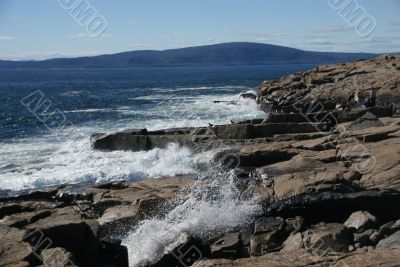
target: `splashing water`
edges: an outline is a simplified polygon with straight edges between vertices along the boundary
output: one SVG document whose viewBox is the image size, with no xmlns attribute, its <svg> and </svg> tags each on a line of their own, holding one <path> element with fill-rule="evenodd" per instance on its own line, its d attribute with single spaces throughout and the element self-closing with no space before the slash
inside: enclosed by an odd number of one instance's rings
<svg viewBox="0 0 400 267">
<path fill-rule="evenodd" d="M 201 154 L 194 154 L 188 149 L 172 143 L 163 149 L 158 148 L 148 151 L 135 152 L 125 151 L 119 151 L 107 152 L 92 150 L 88 138 L 84 138 L 76 141 L 67 142 L 55 152 L 51 151 L 46 156 L 46 160 L 40 161 L 36 158 L 31 162 L 18 168 L 14 167 L 15 171 L 11 172 L 0 172 L 0 189 L 22 190 L 34 187 L 40 188 L 40 187 L 57 185 L 65 183 L 72 184 L 84 182 L 103 182 L 119 180 L 124 180 L 135 181 L 148 178 L 157 178 L 188 174 L 195 172 L 194 166 L 206 159 L 207 155 Z M 0 161 L 0 167 L 7 162 Z M 14 147 L 10 147 L 8 150 L 15 151 Z M 15 163 L 18 159 L 16 154 Z M 47 143 L 44 148 L 48 147 Z"/>
<path fill-rule="evenodd" d="M 176 239 L 180 233 L 187 233 L 195 237 L 203 239 L 208 239 L 215 237 L 232 230 L 245 227 L 251 223 L 253 218 L 261 213 L 261 207 L 256 204 L 255 198 L 246 200 L 240 199 L 238 191 L 235 185 L 235 176 L 232 172 L 224 173 L 214 169 L 206 175 L 208 178 L 198 180 L 196 184 L 191 188 L 191 194 L 185 199 L 162 219 L 150 219 L 144 221 L 124 239 L 123 244 L 128 247 L 130 266 L 145 266 L 149 263 L 153 263 L 160 259 L 165 247 Z"/>
</svg>

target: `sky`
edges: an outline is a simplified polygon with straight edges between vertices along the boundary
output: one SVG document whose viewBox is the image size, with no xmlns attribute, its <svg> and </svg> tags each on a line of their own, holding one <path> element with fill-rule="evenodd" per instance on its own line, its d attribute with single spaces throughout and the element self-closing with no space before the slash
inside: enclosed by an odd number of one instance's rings
<svg viewBox="0 0 400 267">
<path fill-rule="evenodd" d="M 274 44 L 315 51 L 356 52 L 372 52 L 377 53 L 400 52 L 400 0 L 214 0 L 0 0 L 0 59 L 8 59 L 19 60 L 87 56 L 135 50 L 159 50 L 231 42 L 253 42 Z M 360 20 L 366 18 L 365 22 L 375 21 L 376 26 L 366 37 L 360 34 L 363 25 L 356 21 L 352 23 L 341 14 L 340 1 L 345 5 L 351 2 L 363 11 Z M 83 21 L 77 16 L 78 8 L 74 14 L 72 4 L 81 5 L 93 11 L 92 16 Z"/>
</svg>

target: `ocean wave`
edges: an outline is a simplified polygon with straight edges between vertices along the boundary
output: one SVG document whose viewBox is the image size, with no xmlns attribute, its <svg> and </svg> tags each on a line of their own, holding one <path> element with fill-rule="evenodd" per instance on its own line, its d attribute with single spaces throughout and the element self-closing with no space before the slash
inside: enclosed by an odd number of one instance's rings
<svg viewBox="0 0 400 267">
<path fill-rule="evenodd" d="M 63 93 L 60 94 L 60 96 L 67 97 L 72 97 L 79 96 L 83 94 L 88 94 L 89 92 L 90 91 L 82 90 L 70 90 L 72 91 L 67 91 Z"/>
<path fill-rule="evenodd" d="M 156 178 L 188 174 L 195 173 L 194 169 L 197 162 L 201 161 L 201 155 L 194 155 L 187 149 L 175 144 L 171 144 L 165 149 L 155 149 L 148 151 L 137 152 L 121 151 L 108 152 L 94 151 L 90 148 L 90 144 L 87 139 L 67 142 L 56 150 L 46 154 L 38 148 L 36 151 L 42 159 L 40 162 L 21 162 L 18 167 L 14 167 L 13 171 L 3 171 L 0 175 L 0 189 L 19 190 L 34 188 L 38 188 L 66 183 L 73 184 L 84 182 L 100 182 L 118 180 L 123 179 L 133 181 L 149 178 Z M 34 155 L 35 151 L 33 148 L 30 152 Z M 3 166 L 10 168 L 7 164 Z"/>
<path fill-rule="evenodd" d="M 109 112 L 112 110 L 110 109 L 80 109 L 76 110 L 65 111 L 63 112 L 67 114 L 70 113 L 88 113 L 105 112 Z"/>
</svg>

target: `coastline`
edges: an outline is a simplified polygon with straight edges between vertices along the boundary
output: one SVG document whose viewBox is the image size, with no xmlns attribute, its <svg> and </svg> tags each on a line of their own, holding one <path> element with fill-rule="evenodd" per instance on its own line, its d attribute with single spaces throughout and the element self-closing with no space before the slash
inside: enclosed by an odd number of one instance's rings
<svg viewBox="0 0 400 267">
<path fill-rule="evenodd" d="M 263 111 L 269 114 L 268 118 L 199 128 L 185 128 L 160 131 L 132 130 L 107 135 L 97 134 L 91 137 L 94 149 L 142 151 L 163 147 L 172 142 L 196 151 L 205 151 L 212 147 L 217 151 L 211 163 L 200 170 L 197 179 L 178 177 L 145 180 L 137 183 L 117 182 L 98 185 L 76 192 L 67 185 L 53 190 L 0 199 L 0 228 L 6 240 L 0 247 L 5 252 L 0 260 L 0 265 L 34 266 L 53 259 L 55 254 L 66 260 L 64 266 L 97 266 L 108 263 L 125 267 L 135 261 L 135 266 L 294 266 L 312 265 L 316 262 L 321 266 L 344 264 L 348 266 L 391 266 L 396 264 L 400 249 L 400 189 L 398 177 L 400 170 L 400 158 L 399 77 L 400 55 L 391 55 L 353 63 L 321 66 L 312 70 L 284 77 L 278 81 L 263 81 L 256 97 Z M 150 253 L 131 251 L 139 248 L 143 231 L 153 229 L 149 222 L 170 225 L 151 241 L 157 244 Z M 380 106 L 361 110 L 355 98 L 366 98 L 371 84 L 378 89 Z M 39 236 L 42 241 L 48 238 L 52 245 L 36 247 Z M 189 220 L 196 212 L 210 221 Z M 198 228 L 206 230 L 204 236 Z M 175 229 L 173 222 L 181 226 Z"/>
</svg>

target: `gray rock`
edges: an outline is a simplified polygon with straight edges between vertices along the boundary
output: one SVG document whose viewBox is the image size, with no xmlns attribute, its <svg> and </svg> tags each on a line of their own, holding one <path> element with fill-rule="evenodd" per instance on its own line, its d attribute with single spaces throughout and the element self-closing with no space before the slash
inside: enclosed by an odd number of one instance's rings
<svg viewBox="0 0 400 267">
<path fill-rule="evenodd" d="M 307 231 L 303 232 L 303 242 L 306 250 L 311 253 L 319 255 L 324 255 L 331 252 L 348 252 L 348 248 L 350 244 L 350 232 L 344 225 L 335 223 L 321 223 L 316 225 Z"/>
<path fill-rule="evenodd" d="M 290 233 L 287 233 L 285 228 L 286 224 L 284 220 L 281 218 L 264 217 L 257 220 L 255 224 L 255 228 L 254 233 L 250 238 L 250 256 L 258 256 L 263 255 L 270 252 L 278 250 L 281 248 L 283 243 L 286 239 Z"/>
<path fill-rule="evenodd" d="M 369 112 L 367 112 L 361 117 L 354 121 L 350 124 L 348 129 L 352 131 L 360 130 L 372 127 L 380 127 L 385 125 L 380 121 L 378 117 L 373 114 Z"/>
<path fill-rule="evenodd" d="M 360 233 L 355 233 L 354 236 L 354 242 L 359 243 L 360 243 L 361 246 L 367 246 L 372 244 L 371 236 L 378 231 L 371 229 L 370 229 Z"/>
<path fill-rule="evenodd" d="M 282 218 L 276 217 L 263 217 L 256 220 L 254 228 L 254 235 L 266 233 L 282 228 L 285 222 Z"/>
<path fill-rule="evenodd" d="M 228 233 L 216 241 L 211 245 L 211 257 L 214 258 L 237 258 L 240 256 L 241 248 L 241 243 L 240 234 L 241 233 L 238 232 L 234 233 Z"/>
<path fill-rule="evenodd" d="M 378 249 L 388 249 L 392 248 L 396 246 L 400 246 L 400 231 L 397 231 L 397 232 L 384 239 L 381 240 L 376 247 Z"/>
<path fill-rule="evenodd" d="M 360 230 L 360 231 L 375 227 L 377 223 L 377 218 L 370 213 L 366 211 L 357 211 L 359 212 L 355 212 L 346 220 L 347 221 L 343 224 L 349 228 L 353 228 L 358 231 Z"/>
<path fill-rule="evenodd" d="M 80 264 L 86 266 L 96 266 L 99 257 L 97 240 L 98 234 L 98 223 L 94 220 L 86 220 L 82 219 L 80 213 L 70 207 L 55 210 L 51 216 L 46 217 L 24 227 L 29 231 L 28 235 L 24 239 L 36 248 L 38 246 L 42 249 L 61 247 L 70 252 L 71 252 Z"/>
<path fill-rule="evenodd" d="M 0 234 L 1 238 L 0 247 L 0 266 L 19 266 L 21 267 L 26 266 L 30 266 L 34 263 L 38 263 L 39 259 L 35 255 L 33 250 L 29 243 L 24 241 L 24 236 L 26 235 L 26 231 L 3 225 L 0 224 Z"/>
<path fill-rule="evenodd" d="M 190 266 L 194 263 L 204 258 L 206 255 L 201 243 L 199 240 L 195 239 L 186 233 L 181 233 L 175 240 L 165 247 L 157 262 L 149 266 L 155 267 L 178 266 Z M 144 263 L 140 265 L 148 266 L 149 264 Z"/>
<path fill-rule="evenodd" d="M 13 227 L 21 228 L 27 225 L 35 222 L 43 218 L 50 216 L 52 212 L 48 210 L 42 210 L 44 211 L 40 211 L 26 212 L 18 213 L 8 216 L 7 216 L 2 220 L 2 224 L 7 225 Z"/>
<path fill-rule="evenodd" d="M 381 226 L 377 234 L 372 237 L 371 238 L 374 243 L 378 243 L 380 240 L 385 238 L 391 235 L 400 230 L 400 220 L 396 222 L 390 222 L 385 224 Z"/>
<path fill-rule="evenodd" d="M 255 137 L 254 133 L 254 129 L 252 125 L 248 124 L 233 124 L 231 125 L 219 125 L 212 128 L 212 130 L 219 139 L 250 139 Z"/>
<path fill-rule="evenodd" d="M 248 99 L 252 99 L 256 100 L 257 98 L 257 96 L 255 94 L 251 93 L 243 93 L 239 96 L 242 98 Z"/>
<path fill-rule="evenodd" d="M 302 233 L 297 233 L 289 236 L 287 240 L 284 242 L 284 246 L 282 250 L 283 251 L 297 251 L 304 248 Z"/>
</svg>

